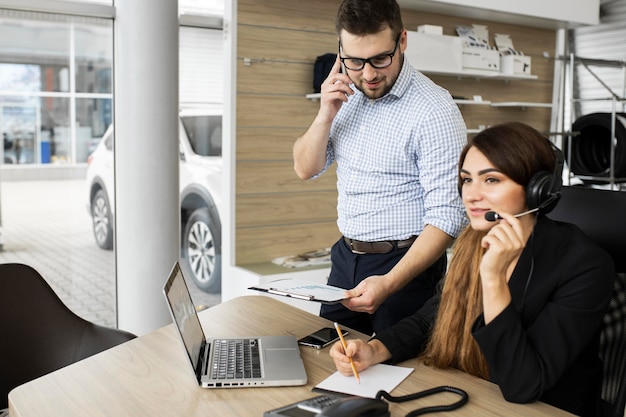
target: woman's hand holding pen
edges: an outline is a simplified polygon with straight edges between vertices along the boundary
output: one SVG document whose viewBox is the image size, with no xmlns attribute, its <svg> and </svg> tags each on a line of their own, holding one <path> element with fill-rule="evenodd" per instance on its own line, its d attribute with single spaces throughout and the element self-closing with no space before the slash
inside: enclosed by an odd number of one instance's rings
<svg viewBox="0 0 626 417">
<path fill-rule="evenodd" d="M 329 353 L 334 362 L 337 369 L 342 375 L 348 376 L 353 375 L 352 367 L 350 361 L 351 357 L 358 373 L 375 364 L 379 363 L 391 358 L 390 353 L 380 341 L 374 339 L 368 342 L 358 339 L 346 339 L 347 348 L 345 349 L 340 341 L 336 342 L 331 348 Z"/>
</svg>

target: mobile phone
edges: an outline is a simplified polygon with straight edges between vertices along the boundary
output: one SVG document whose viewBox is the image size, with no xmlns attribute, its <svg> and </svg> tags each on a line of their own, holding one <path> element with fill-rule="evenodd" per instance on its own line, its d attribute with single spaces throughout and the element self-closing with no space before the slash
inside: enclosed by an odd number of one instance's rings
<svg viewBox="0 0 626 417">
<path fill-rule="evenodd" d="M 298 342 L 300 345 L 312 347 L 317 349 L 321 349 L 325 347 L 339 339 L 337 332 L 334 328 L 329 327 L 325 327 L 314 332 L 298 340 Z M 342 329 L 342 333 L 344 336 L 348 334 L 348 331 Z"/>
</svg>

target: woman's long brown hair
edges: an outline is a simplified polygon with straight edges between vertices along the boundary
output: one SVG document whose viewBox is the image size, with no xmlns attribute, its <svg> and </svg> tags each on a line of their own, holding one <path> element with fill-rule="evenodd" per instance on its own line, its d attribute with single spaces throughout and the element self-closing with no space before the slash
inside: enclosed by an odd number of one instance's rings
<svg viewBox="0 0 626 417">
<path fill-rule="evenodd" d="M 472 334 L 472 327 L 476 319 L 483 312 L 481 283 L 479 269 L 484 250 L 481 246 L 481 240 L 486 233 L 473 230 L 469 225 L 457 239 L 453 248 L 453 254 L 443 286 L 439 308 L 429 341 L 421 356 L 426 364 L 441 368 L 452 367 L 485 379 L 489 378 L 489 368 Z M 495 126 L 481 132 L 469 142 L 462 152 L 459 167 L 462 167 L 467 151 L 472 147 L 476 147 L 499 170 L 518 183 L 527 186 L 532 176 L 539 171 L 551 172 L 555 162 L 554 153 L 547 139 L 534 129 L 526 125 L 514 122 Z"/>
<path fill-rule="evenodd" d="M 479 267 L 484 251 L 480 244 L 481 239 L 486 233 L 474 231 L 471 227 L 467 227 L 457 239 L 454 248 L 454 253 L 445 280 L 434 328 L 425 350 L 422 355 L 425 363 L 440 368 L 452 367 L 488 380 L 488 366 L 477 344 L 472 335 L 471 330 L 474 321 L 482 312 L 482 293 L 479 272 Z"/>
</svg>

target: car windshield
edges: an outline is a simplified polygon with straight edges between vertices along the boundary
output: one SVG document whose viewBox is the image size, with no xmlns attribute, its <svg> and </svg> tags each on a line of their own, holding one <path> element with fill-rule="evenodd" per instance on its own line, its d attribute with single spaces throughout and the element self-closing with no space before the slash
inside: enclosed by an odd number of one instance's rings
<svg viewBox="0 0 626 417">
<path fill-rule="evenodd" d="M 188 116 L 182 117 L 182 122 L 192 148 L 195 153 L 202 156 L 222 156 L 222 117 L 218 115 L 213 116 Z"/>
</svg>

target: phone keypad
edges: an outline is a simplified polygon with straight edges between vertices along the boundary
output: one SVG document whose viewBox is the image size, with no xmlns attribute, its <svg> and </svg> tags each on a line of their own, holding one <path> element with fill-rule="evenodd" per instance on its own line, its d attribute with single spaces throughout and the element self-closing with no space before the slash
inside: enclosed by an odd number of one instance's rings
<svg viewBox="0 0 626 417">
<path fill-rule="evenodd" d="M 306 410 L 317 414 L 336 403 L 342 397 L 335 396 L 321 395 L 323 396 L 314 397 L 308 400 L 303 401 L 297 404 L 298 408 Z"/>
</svg>

